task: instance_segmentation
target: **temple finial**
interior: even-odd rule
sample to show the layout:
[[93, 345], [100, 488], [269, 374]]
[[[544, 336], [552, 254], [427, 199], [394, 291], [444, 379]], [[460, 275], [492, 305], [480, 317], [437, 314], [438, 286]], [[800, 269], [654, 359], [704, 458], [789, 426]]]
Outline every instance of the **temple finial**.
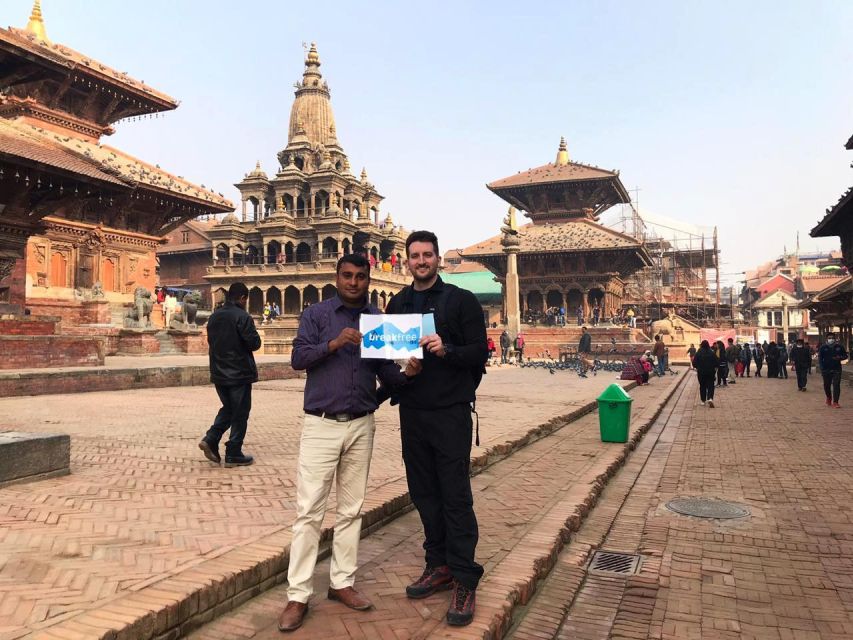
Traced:
[[42, 13], [41, 8], [40, 0], [35, 0], [30, 17], [25, 30], [34, 35], [40, 40], [44, 42], [50, 42], [47, 36]]
[[567, 165], [569, 162], [569, 155], [567, 149], [567, 144], [565, 138], [561, 136], [558, 153], [555, 164], [559, 166], [560, 165]]
[[318, 66], [321, 65], [315, 42], [312, 42], [306, 60], [306, 64], [314, 64]]

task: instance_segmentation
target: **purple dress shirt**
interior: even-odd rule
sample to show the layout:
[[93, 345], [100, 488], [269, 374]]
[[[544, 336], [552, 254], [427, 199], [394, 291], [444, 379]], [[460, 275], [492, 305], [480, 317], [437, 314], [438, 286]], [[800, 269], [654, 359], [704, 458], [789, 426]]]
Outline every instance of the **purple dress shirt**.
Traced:
[[362, 313], [376, 314], [380, 313], [377, 308], [366, 305], [361, 309], [351, 309], [345, 306], [337, 295], [327, 300], [311, 305], [304, 310], [293, 346], [290, 365], [296, 370], [307, 370], [308, 374], [304, 394], [304, 411], [336, 413], [374, 412], [378, 406], [376, 395], [376, 380], [377, 374], [384, 384], [391, 387], [396, 387], [406, 383], [407, 379], [393, 361], [378, 359], [361, 359], [359, 346], [348, 344], [333, 353], [329, 352], [328, 343], [337, 337], [344, 328], [349, 327], [359, 330], [359, 318]]

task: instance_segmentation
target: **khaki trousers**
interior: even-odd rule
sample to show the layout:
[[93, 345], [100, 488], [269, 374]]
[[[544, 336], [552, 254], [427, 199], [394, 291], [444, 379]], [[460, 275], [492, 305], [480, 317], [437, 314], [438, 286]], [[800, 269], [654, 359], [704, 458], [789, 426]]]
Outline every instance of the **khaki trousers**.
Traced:
[[330, 575], [332, 588], [341, 589], [353, 585], [357, 564], [357, 553], [361, 530], [361, 512], [367, 484], [375, 427], [373, 413], [349, 422], [339, 422], [305, 414], [300, 446], [297, 477], [297, 513], [293, 528], [288, 575], [288, 600], [306, 603], [314, 591], [312, 578], [317, 559], [320, 534], [328, 497], [335, 477], [337, 501]]

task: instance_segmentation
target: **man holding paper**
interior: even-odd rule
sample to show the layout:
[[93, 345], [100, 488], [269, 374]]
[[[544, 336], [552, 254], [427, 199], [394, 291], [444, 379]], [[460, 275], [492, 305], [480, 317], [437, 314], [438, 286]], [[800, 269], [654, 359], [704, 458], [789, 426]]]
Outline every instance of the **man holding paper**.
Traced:
[[371, 266], [363, 255], [349, 253], [338, 260], [336, 281], [337, 295], [304, 309], [290, 361], [295, 370], [308, 370], [304, 398], [305, 414], [298, 461], [296, 518], [293, 528], [288, 575], [288, 604], [279, 617], [279, 630], [292, 631], [300, 627], [307, 613], [326, 502], [336, 475], [337, 504], [328, 596], [357, 611], [372, 608], [371, 601], [353, 588], [361, 526], [361, 511], [366, 489], [375, 429], [373, 414], [377, 407], [376, 376], [384, 385], [397, 389], [422, 370], [420, 361], [413, 357], [408, 360], [405, 372], [390, 360], [361, 358], [362, 335], [358, 328], [362, 315], [380, 313], [367, 302]]
[[423, 349], [423, 371], [395, 394], [400, 404], [402, 450], [410, 495], [420, 515], [424, 529], [425, 568], [421, 577], [405, 589], [409, 598], [424, 598], [440, 590], [454, 589], [446, 621], [454, 626], [468, 625], [474, 618], [475, 592], [484, 569], [474, 560], [478, 534], [469, 474], [472, 434], [472, 402], [488, 356], [486, 332], [482, 307], [471, 292], [443, 282], [438, 275], [439, 251], [436, 235], [428, 231], [415, 231], [406, 240], [408, 266], [414, 281], [393, 298], [386, 309], [387, 314], [423, 314], [421, 345]]

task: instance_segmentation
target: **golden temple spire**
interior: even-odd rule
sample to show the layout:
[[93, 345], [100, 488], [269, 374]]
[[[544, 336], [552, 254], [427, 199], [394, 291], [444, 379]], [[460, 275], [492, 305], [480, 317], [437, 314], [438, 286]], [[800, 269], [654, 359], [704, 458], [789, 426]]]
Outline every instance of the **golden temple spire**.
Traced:
[[567, 149], [567, 144], [565, 138], [561, 136], [559, 148], [555, 164], [558, 166], [563, 165], [567, 165], [569, 162], [569, 155]]
[[40, 0], [35, 0], [29, 20], [25, 29], [28, 32], [34, 35], [43, 42], [50, 42], [47, 36], [42, 14]]
[[311, 42], [310, 49], [307, 58], [306, 62], [313, 64], [320, 65], [320, 61], [315, 42]]

